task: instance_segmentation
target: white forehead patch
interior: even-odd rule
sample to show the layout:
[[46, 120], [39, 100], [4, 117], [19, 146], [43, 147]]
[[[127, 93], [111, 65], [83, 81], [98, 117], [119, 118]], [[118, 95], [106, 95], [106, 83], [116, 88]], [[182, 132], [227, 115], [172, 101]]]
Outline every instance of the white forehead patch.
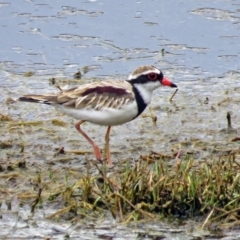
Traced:
[[154, 73], [159, 74], [162, 72], [158, 69], [156, 68], [153, 69], [141, 72], [137, 74], [134, 74], [134, 72], [129, 75], [128, 80], [135, 79], [142, 75], [146, 75], [150, 73]]

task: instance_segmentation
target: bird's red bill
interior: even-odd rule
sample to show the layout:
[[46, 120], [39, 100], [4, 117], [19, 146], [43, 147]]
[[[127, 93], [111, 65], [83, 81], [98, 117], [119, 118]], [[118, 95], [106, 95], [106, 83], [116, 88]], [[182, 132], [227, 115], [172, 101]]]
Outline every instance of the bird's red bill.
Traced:
[[161, 82], [163, 85], [171, 87], [177, 87], [177, 85], [171, 82], [171, 81], [164, 77], [162, 81]]

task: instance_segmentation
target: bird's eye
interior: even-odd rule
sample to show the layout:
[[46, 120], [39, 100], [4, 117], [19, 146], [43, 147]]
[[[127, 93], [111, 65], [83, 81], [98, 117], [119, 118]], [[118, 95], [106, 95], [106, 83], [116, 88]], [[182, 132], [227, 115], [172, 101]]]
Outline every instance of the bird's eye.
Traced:
[[157, 79], [158, 77], [159, 76], [155, 73], [149, 73], [148, 76], [149, 80], [152, 80], [153, 81]]

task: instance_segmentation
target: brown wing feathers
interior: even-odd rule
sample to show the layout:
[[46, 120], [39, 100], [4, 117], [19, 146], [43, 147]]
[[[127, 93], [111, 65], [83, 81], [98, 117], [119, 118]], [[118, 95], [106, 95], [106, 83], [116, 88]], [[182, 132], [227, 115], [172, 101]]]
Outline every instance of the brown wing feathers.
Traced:
[[108, 85], [108, 82], [97, 83], [89, 84], [84, 86], [72, 88], [67, 90], [64, 90], [55, 94], [37, 95], [26, 95], [17, 99], [20, 101], [32, 102], [57, 105], [63, 105], [70, 108], [74, 108], [78, 109], [85, 108], [91, 108], [97, 110], [101, 109], [102, 107], [117, 108], [121, 108], [125, 104], [126, 104], [134, 99], [134, 96], [129, 85], [126, 85], [126, 83], [116, 81], [116, 86]]

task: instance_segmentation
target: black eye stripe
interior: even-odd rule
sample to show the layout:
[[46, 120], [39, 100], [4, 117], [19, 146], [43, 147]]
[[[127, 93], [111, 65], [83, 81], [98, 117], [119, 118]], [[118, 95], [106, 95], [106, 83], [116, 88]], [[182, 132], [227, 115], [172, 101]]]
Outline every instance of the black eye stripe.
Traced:
[[[139, 84], [139, 83], [143, 84], [147, 83], [151, 81], [153, 82], [155, 81], [159, 81], [161, 82], [163, 78], [163, 73], [160, 71], [159, 73], [153, 72], [151, 72], [137, 76], [134, 78], [128, 80], [126, 80], [132, 84]], [[155, 77], [156, 75], [156, 79]]]

